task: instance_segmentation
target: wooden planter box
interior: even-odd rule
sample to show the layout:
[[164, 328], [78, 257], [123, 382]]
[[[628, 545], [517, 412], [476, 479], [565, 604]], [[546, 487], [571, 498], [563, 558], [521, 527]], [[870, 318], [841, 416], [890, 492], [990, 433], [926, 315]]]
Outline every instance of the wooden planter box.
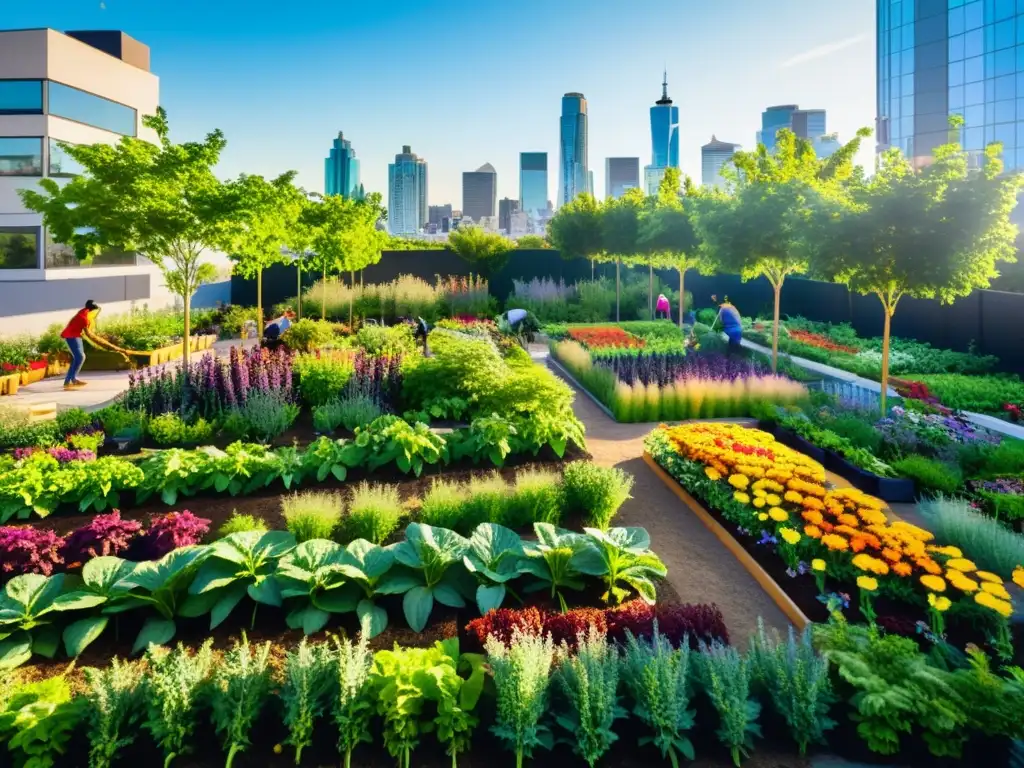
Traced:
[[[87, 353], [85, 368], [89, 370], [121, 370], [158, 365], [183, 357], [184, 345], [180, 343], [170, 346], [149, 351], [142, 351], [129, 353], [127, 361], [124, 355], [109, 350], [92, 348]], [[215, 340], [215, 336], [208, 335], [197, 337], [190, 337], [189, 348], [192, 352], [202, 351], [210, 348]]]

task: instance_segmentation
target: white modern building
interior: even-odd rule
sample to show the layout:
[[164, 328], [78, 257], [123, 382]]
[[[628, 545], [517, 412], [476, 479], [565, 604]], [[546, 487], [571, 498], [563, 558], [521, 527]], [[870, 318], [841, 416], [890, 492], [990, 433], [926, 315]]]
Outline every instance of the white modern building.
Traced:
[[[156, 141], [156, 134], [142, 125], [143, 116], [155, 113], [159, 103], [159, 79], [149, 70], [149, 48], [118, 31], [60, 32], [50, 29], [0, 31], [0, 335], [38, 333], [52, 323], [65, 320], [89, 298], [102, 305], [107, 316], [146, 305], [153, 309], [173, 305], [175, 298], [166, 288], [160, 271], [145, 259], [134, 254], [111, 252], [98, 254], [90, 265], [81, 265], [68, 248], [54, 242], [43, 226], [42, 216], [25, 209], [17, 190], [35, 187], [41, 178], [70, 179], [78, 171], [70, 157], [60, 149], [59, 142], [74, 144], [117, 143], [124, 135]], [[17, 324], [4, 321], [17, 316]]]
[[702, 146], [701, 150], [702, 168], [702, 186], [715, 186], [720, 189], [724, 189], [727, 183], [721, 172], [722, 168], [729, 162], [735, 152], [740, 149], [740, 145], [718, 140], [713, 134], [710, 142]]

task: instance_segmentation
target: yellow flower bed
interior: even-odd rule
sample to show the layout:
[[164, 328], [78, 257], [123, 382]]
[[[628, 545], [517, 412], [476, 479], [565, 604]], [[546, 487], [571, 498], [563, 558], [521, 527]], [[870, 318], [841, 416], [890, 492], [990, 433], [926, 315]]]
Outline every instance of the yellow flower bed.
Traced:
[[[802, 520], [802, 536], [819, 542], [810, 555], [840, 557], [847, 559], [869, 584], [876, 578], [907, 579], [933, 593], [944, 592], [947, 583], [962, 595], [1005, 616], [1011, 611], [1009, 596], [999, 575], [985, 573], [983, 579], [988, 589], [979, 588], [977, 567], [955, 547], [933, 545], [934, 534], [908, 523], [888, 520], [885, 502], [852, 488], [828, 489], [823, 465], [803, 454], [780, 443], [765, 431], [724, 423], [692, 423], [675, 426], [661, 426], [673, 450], [685, 458], [704, 465], [707, 478], [728, 483], [736, 491], [732, 497], [741, 504], [751, 503], [750, 528], [770, 520], [787, 526], [775, 532], [788, 544], [796, 544], [795, 530]], [[767, 504], [772, 505], [767, 514], [759, 510]]]

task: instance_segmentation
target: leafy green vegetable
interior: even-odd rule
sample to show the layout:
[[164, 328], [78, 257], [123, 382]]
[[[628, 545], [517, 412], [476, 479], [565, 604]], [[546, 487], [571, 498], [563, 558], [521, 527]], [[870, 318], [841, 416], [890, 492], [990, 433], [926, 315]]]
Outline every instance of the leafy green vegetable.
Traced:
[[287, 615], [288, 626], [293, 629], [301, 628], [307, 635], [319, 631], [326, 625], [331, 613], [344, 613], [356, 610], [367, 579], [366, 575], [340, 545], [331, 541], [315, 539], [300, 544], [280, 559], [275, 577], [281, 597], [295, 605]]
[[559, 528], [547, 523], [534, 523], [537, 542], [524, 545], [525, 559], [521, 565], [526, 571], [540, 579], [542, 583], [528, 586], [526, 592], [550, 587], [551, 597], [558, 597], [563, 611], [568, 610], [561, 590], [566, 589], [581, 590], [584, 585], [581, 566], [593, 561], [596, 553], [589, 537]]
[[606, 531], [593, 528], [584, 529], [593, 542], [593, 548], [586, 551], [586, 555], [580, 558], [577, 567], [584, 574], [603, 577], [608, 589], [601, 598], [607, 602], [620, 603], [630, 592], [618, 585], [622, 583], [635, 590], [646, 603], [653, 604], [656, 598], [656, 590], [653, 579], [663, 579], [668, 571], [658, 557], [650, 551], [650, 537], [645, 529], [637, 527], [610, 528]]
[[73, 700], [66, 676], [61, 675], [17, 686], [0, 713], [0, 741], [7, 742], [7, 751], [14, 757], [15, 764], [27, 768], [49, 768], [64, 762], [71, 737], [84, 712], [81, 700]]
[[463, 557], [464, 567], [477, 577], [476, 602], [481, 615], [501, 606], [508, 590], [506, 583], [522, 575], [527, 570], [522, 566], [523, 552], [522, 541], [516, 533], [505, 527], [491, 523], [483, 523], [476, 528], [469, 540], [469, 549]]

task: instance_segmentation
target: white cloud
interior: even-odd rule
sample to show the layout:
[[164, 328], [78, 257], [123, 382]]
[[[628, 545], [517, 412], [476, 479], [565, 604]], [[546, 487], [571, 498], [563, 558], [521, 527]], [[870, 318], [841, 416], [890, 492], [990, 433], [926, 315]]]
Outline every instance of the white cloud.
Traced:
[[818, 46], [794, 56], [782, 62], [778, 67], [782, 69], [788, 68], [814, 60], [822, 58], [855, 45], [866, 39], [866, 34], [860, 34], [852, 37]]

